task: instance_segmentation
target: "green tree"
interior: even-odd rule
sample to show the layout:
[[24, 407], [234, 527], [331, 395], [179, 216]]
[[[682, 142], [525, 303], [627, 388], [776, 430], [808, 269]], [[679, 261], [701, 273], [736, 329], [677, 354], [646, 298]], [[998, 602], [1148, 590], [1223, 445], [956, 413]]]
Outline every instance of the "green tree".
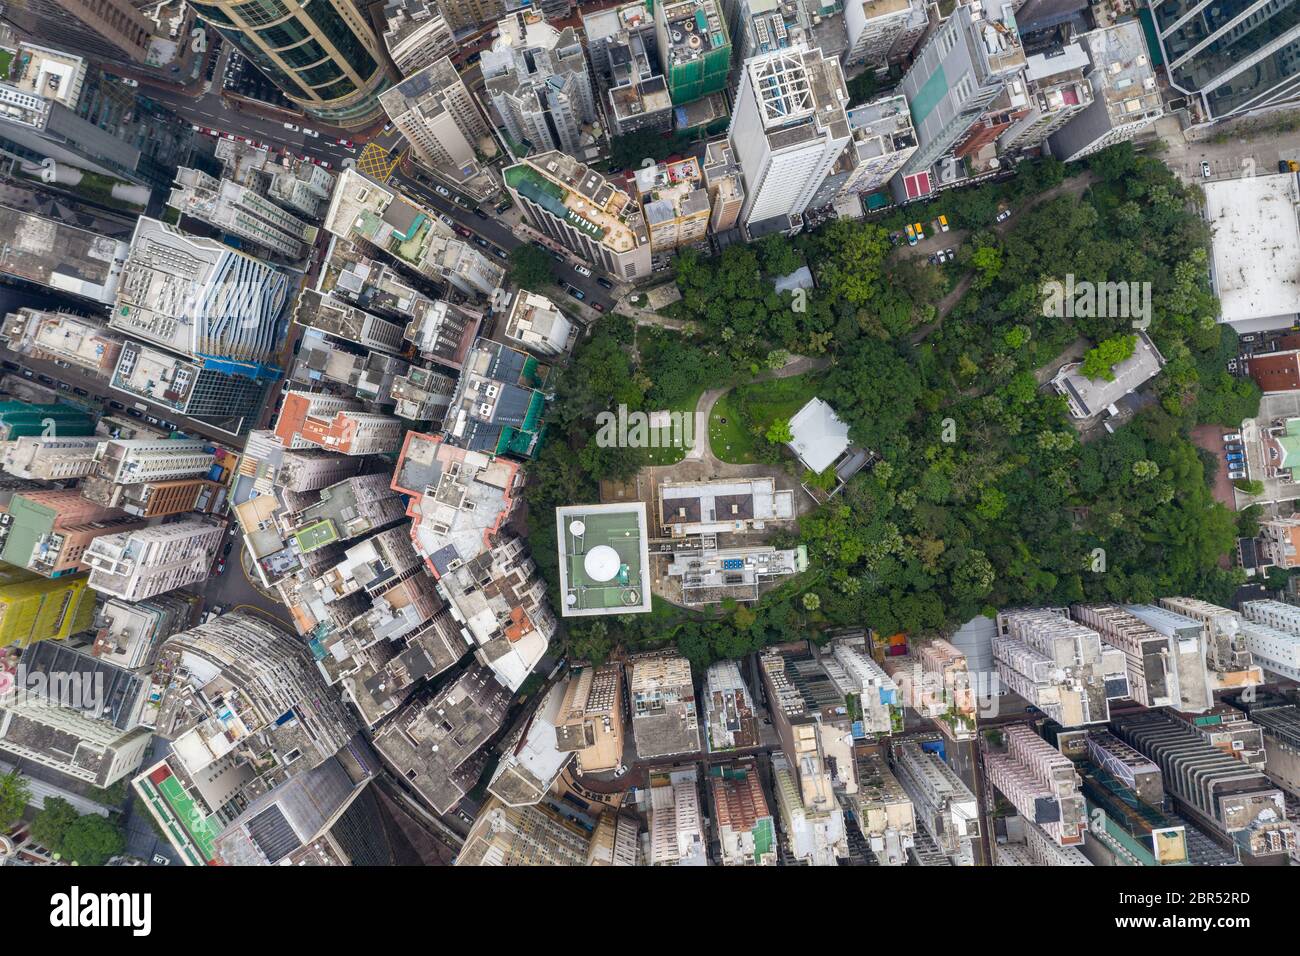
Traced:
[[542, 288], [554, 282], [552, 270], [552, 259], [549, 253], [539, 245], [531, 244], [523, 244], [514, 248], [510, 254], [508, 276], [510, 282], [520, 287], [533, 290]]
[[0, 833], [7, 831], [21, 818], [30, 796], [30, 789], [27, 780], [15, 770], [8, 774], [0, 777]]
[[772, 421], [769, 425], [765, 433], [766, 440], [773, 444], [785, 444], [793, 441], [793, 436], [788, 419], [783, 418]]
[[1080, 370], [1083, 375], [1091, 379], [1103, 379], [1109, 381], [1114, 380], [1113, 367], [1134, 355], [1136, 344], [1136, 335], [1117, 335], [1103, 341], [1086, 353]]
[[125, 847], [125, 839], [121, 830], [105, 818], [96, 814], [87, 814], [77, 818], [66, 831], [60, 849], [64, 857], [83, 866], [101, 866], [114, 856], [120, 854]]
[[61, 798], [53, 797], [45, 800], [43, 808], [33, 818], [30, 830], [32, 838], [39, 844], [55, 852], [62, 852], [65, 837], [80, 815], [69, 802]]

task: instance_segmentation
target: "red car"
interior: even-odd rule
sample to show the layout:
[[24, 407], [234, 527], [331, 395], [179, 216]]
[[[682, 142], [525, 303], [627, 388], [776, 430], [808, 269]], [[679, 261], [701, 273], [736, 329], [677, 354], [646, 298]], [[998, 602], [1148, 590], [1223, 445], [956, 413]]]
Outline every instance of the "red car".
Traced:
[[590, 303], [594, 309], [601, 313], [605, 313], [605, 308], [602, 304], [597, 302]]

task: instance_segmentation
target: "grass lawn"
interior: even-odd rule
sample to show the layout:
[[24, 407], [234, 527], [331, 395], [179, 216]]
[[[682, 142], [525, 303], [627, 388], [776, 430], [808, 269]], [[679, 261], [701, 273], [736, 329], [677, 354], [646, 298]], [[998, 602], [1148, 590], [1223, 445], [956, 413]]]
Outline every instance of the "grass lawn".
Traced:
[[[685, 417], [678, 420], [682, 423], [681, 432], [678, 436], [682, 442], [682, 447], [670, 445], [674, 438], [674, 430], [672, 426], [659, 430], [659, 442], [661, 447], [647, 448], [642, 449], [642, 465], [667, 465], [674, 464], [682, 460], [690, 448], [690, 433], [686, 429], [693, 426], [693, 418]], [[684, 416], [692, 416], [706, 387], [704, 382], [666, 410], [680, 413]]]
[[741, 412], [742, 406], [750, 421], [764, 428], [778, 419], [788, 419], [815, 395], [821, 382], [820, 374], [805, 374], [783, 379], [773, 379], [739, 386], [722, 396], [714, 406], [709, 423], [710, 448], [715, 456], [728, 463], [743, 464], [755, 462], [755, 440]]

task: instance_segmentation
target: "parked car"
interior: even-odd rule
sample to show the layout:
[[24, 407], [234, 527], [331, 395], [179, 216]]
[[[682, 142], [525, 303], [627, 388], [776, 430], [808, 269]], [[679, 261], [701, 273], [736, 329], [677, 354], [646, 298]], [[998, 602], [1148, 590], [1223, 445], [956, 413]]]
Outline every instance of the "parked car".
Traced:
[[996, 221], [1000, 223], [1005, 221], [1011, 217], [1012, 213], [1012, 209], [1006, 209], [999, 213], [996, 218]]
[[606, 310], [604, 305], [598, 302], [594, 302], [590, 304], [596, 311], [603, 314]]
[[62, 360], [54, 359], [54, 364], [59, 367], [65, 369], [70, 369], [72, 368], [71, 364]]
[[476, 244], [483, 248], [488, 248], [489, 244], [483, 237], [479, 236], [474, 236], [473, 240], [475, 244]]
[[121, 403], [112, 399], [109, 404], [112, 409], [120, 411], [125, 409], [125, 406]]
[[226, 564], [224, 557], [219, 559], [215, 567], [215, 574], [219, 576], [224, 572]]
[[570, 285], [566, 285], [565, 290], [570, 296], [580, 301], [585, 299], [585, 294], [582, 290]]
[[1280, 160], [1278, 166], [1278, 171], [1281, 173], [1295, 172], [1300, 171], [1300, 164], [1293, 160]]
[[588, 277], [592, 275], [591, 269], [584, 265], [574, 265], [574, 271], [581, 275]]
[[155, 426], [159, 426], [162, 422], [157, 418], [150, 415], [145, 415], [145, 421], [149, 424]]
[[137, 418], [141, 418], [141, 413], [137, 409], [132, 408], [128, 408], [130, 409], [125, 409], [126, 413], [131, 416]]
[[1225, 452], [1244, 452], [1244, 445], [1240, 443], [1229, 443], [1224, 446]]
[[938, 218], [938, 223], [942, 232], [948, 232], [950, 227], [946, 218], [946, 215], [941, 214]]
[[565, 260], [561, 254], [554, 250], [548, 250], [550, 255], [555, 261], [563, 263]]
[[945, 251], [946, 260], [950, 262], [955, 260], [955, 254], [953, 249], [951, 247]]
[[1245, 470], [1231, 470], [1227, 473], [1230, 480], [1239, 480], [1247, 478]]
[[351, 151], [355, 149], [355, 143], [352, 141], [345, 138], [336, 139], [336, 144]]
[[1240, 433], [1230, 433], [1222, 436], [1222, 440], [1224, 443], [1237, 442], [1241, 441], [1242, 437]]
[[61, 390], [66, 391], [70, 391], [70, 386], [65, 382], [59, 381], [57, 387]]
[[42, 374], [37, 376], [37, 379], [40, 383], [50, 387], [54, 387], [55, 383], [53, 379], [48, 376]]
[[490, 218], [488, 214], [480, 208], [476, 207], [472, 211], [474, 215], [481, 219], [486, 220]]
[[471, 238], [474, 234], [467, 228], [458, 224], [453, 227], [456, 233], [464, 238]]
[[627, 773], [628, 769], [626, 765], [620, 764], [614, 772], [614, 776], [617, 778], [621, 777]]
[[89, 397], [90, 393], [86, 390], [82, 388], [78, 387], [73, 388], [74, 393], [80, 396], [85, 397]]
[[447, 198], [451, 197], [450, 191], [440, 184], [435, 186], [435, 191], [440, 195]]
[[302, 130], [303, 134], [312, 138], [319, 138], [320, 135], [319, 132], [309, 128], [303, 127]]
[[440, 213], [438, 216], [439, 219], [446, 224], [454, 228], [456, 222], [450, 217], [445, 214]]
[[503, 260], [508, 260], [509, 256], [506, 251], [497, 247], [493, 247], [491, 251], [494, 255]]
[[1201, 166], [1201, 171], [1203, 178], [1211, 178], [1211, 168], [1208, 161], [1202, 161]]
[[22, 375], [27, 378], [33, 378], [34, 373], [30, 369], [22, 368]]
[[291, 123], [285, 122], [283, 125], [284, 129], [293, 132], [301, 132], [300, 127], [296, 125]]
[[1251, 334], [1239, 336], [1239, 341], [1242, 343], [1249, 343], [1255, 341], [1257, 335]]
[[602, 287], [611, 290], [614, 288], [614, 284], [609, 280], [603, 277], [597, 277], [595, 281]]

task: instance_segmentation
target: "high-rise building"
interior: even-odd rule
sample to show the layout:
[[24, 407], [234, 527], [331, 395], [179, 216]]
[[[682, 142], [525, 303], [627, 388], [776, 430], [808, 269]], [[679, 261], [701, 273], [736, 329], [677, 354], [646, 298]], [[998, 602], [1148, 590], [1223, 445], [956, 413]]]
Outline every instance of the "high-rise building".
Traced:
[[357, 462], [349, 458], [332, 454], [320, 449], [305, 448], [292, 451], [284, 450], [275, 481], [290, 490], [299, 492], [323, 489], [356, 474]]
[[404, 349], [404, 326], [400, 323], [368, 312], [336, 296], [305, 288], [299, 297], [293, 313], [295, 322], [303, 327], [316, 329], [330, 336], [359, 345], [366, 349], [379, 351], [398, 356]]
[[148, 598], [190, 584], [207, 579], [212, 564], [225, 537], [224, 525], [210, 518], [204, 517], [95, 538], [82, 557], [91, 568], [90, 586], [101, 593], [132, 601]]
[[649, 838], [648, 864], [658, 866], [707, 866], [707, 844], [700, 804], [697, 771], [692, 768], [650, 773], [649, 784], [647, 826]]
[[1241, 628], [1253, 660], [1268, 672], [1296, 681], [1300, 681], [1300, 607], [1272, 600], [1244, 601], [1240, 609], [1247, 620]]
[[663, 71], [672, 102], [678, 106], [726, 90], [731, 61], [732, 47], [727, 26], [718, 0], [669, 0], [654, 4], [655, 29]]
[[706, 744], [710, 753], [750, 748], [759, 745], [759, 722], [753, 711], [753, 699], [743, 680], [737, 663], [730, 659], [711, 664], [705, 676], [704, 693], [704, 722], [706, 733]]
[[557, 151], [530, 155], [503, 171], [506, 186], [532, 226], [612, 275], [626, 281], [651, 275], [651, 254], [648, 231], [639, 204], [620, 188], [573, 157]]
[[42, 359], [63, 361], [102, 377], [110, 374], [115, 367], [122, 347], [122, 338], [107, 330], [103, 321], [72, 314], [46, 311], [24, 307], [6, 316], [0, 335], [12, 351]]
[[84, 298], [101, 305], [114, 303], [123, 267], [130, 251], [129, 243], [60, 222], [0, 205], [0, 234], [10, 236], [22, 235], [25, 242], [0, 244], [0, 272], [18, 279]]
[[165, 594], [146, 601], [132, 602], [111, 598], [99, 604], [94, 618], [95, 638], [90, 651], [94, 657], [130, 670], [136, 670], [151, 663], [157, 647], [168, 637], [190, 625], [198, 600], [197, 596], [180, 593]]
[[534, 153], [556, 150], [578, 157], [586, 156], [587, 147], [594, 145], [594, 137], [583, 129], [597, 123], [595, 100], [580, 35], [572, 26], [558, 31], [535, 12], [527, 9], [515, 12], [498, 23], [499, 36], [490, 49], [483, 52], [480, 63], [487, 96], [499, 114], [509, 137], [517, 145], [530, 144]]
[[1284, 569], [1300, 567], [1300, 518], [1291, 516], [1268, 518], [1260, 522], [1259, 544], [1261, 556], [1265, 563]]
[[308, 159], [270, 152], [267, 148], [223, 137], [215, 142], [214, 155], [222, 164], [221, 176], [278, 203], [289, 211], [312, 220], [320, 219], [333, 191], [336, 175]]
[[521, 458], [534, 458], [540, 448], [548, 393], [543, 391], [545, 371], [533, 357], [494, 340], [479, 338], [467, 357], [445, 416], [443, 440], [450, 445], [491, 455], [511, 455]]
[[790, 854], [793, 858], [814, 866], [837, 866], [840, 859], [846, 859], [849, 855], [845, 816], [837, 802], [832, 802], [827, 810], [816, 810], [805, 801], [799, 775], [784, 752], [772, 754], [773, 785], [779, 813]]
[[1087, 51], [1092, 67], [1087, 76], [1092, 88], [1092, 103], [1047, 140], [1053, 154], [1064, 162], [1076, 161], [1111, 145], [1132, 139], [1164, 115], [1163, 103], [1141, 24], [1136, 18], [1082, 35], [1079, 39]]
[[506, 805], [513, 807], [536, 804], [543, 800], [573, 757], [573, 753], [558, 746], [557, 726], [563, 718], [562, 706], [567, 693], [567, 680], [556, 683], [536, 701], [531, 710], [500, 743], [501, 758], [488, 785], [488, 790]]
[[1008, 81], [1022, 73], [1026, 61], [1010, 4], [995, 11], [976, 5], [958, 5], [949, 17], [928, 37], [903, 79], [900, 89], [910, 106], [918, 138], [918, 148], [904, 168], [905, 174], [927, 170], [953, 151], [1003, 91]]
[[821, 52], [803, 47], [782, 49], [752, 58], [744, 64], [728, 136], [744, 175], [745, 198], [741, 218], [752, 239], [773, 232], [796, 232], [801, 226], [800, 219], [852, 136], [845, 110], [848, 98], [838, 61], [823, 58]]
[[25, 436], [4, 442], [0, 450], [0, 469], [17, 478], [54, 482], [66, 482], [92, 474], [95, 469], [95, 453], [101, 438], [91, 435], [65, 438]]
[[690, 663], [672, 650], [635, 656], [630, 662], [629, 687], [632, 729], [639, 757], [646, 758], [695, 753], [700, 750], [699, 727]]
[[318, 229], [284, 209], [251, 187], [225, 178], [217, 178], [199, 169], [179, 167], [167, 204], [181, 214], [199, 220], [243, 241], [291, 261], [301, 261], [310, 250]]
[[751, 758], [729, 764], [709, 765], [708, 778], [723, 864], [735, 866], [774, 866], [777, 862], [777, 851], [775, 825], [765, 797], [757, 765]]
[[149, 65], [150, 45], [155, 36], [152, 24], [136, 6], [124, 0], [19, 0], [5, 5], [1, 18], [28, 34], [49, 39], [58, 38], [69, 46], [106, 61], [128, 63], [140, 66]]
[[582, 13], [583, 28], [596, 82], [606, 92], [605, 114], [614, 135], [624, 135], [642, 130], [667, 131], [673, 126], [673, 103], [659, 64], [652, 4], [646, 0], [635, 0], [625, 5]]
[[905, 46], [909, 37], [914, 45], [928, 21], [925, 0], [846, 0], [844, 8], [844, 20], [848, 35], [848, 51], [844, 59], [846, 65], [865, 64], [868, 69], [879, 73], [888, 70], [891, 53], [897, 46]]
[[174, 410], [180, 414], [232, 435], [239, 435], [256, 419], [264, 404], [268, 377], [276, 373], [270, 366], [258, 365], [251, 376], [247, 367], [240, 367], [232, 372], [230, 363], [204, 358], [194, 361], [139, 342], [128, 340], [123, 347], [109, 384], [114, 390]]
[[284, 402], [276, 426], [276, 433], [287, 448], [318, 447], [345, 455], [383, 454], [397, 451], [401, 444], [402, 428], [400, 420], [392, 416], [358, 410], [359, 403], [323, 394], [292, 390], [285, 393]]
[[1160, 606], [1131, 606], [1126, 608], [1151, 626], [1167, 634], [1199, 638], [1205, 648], [1205, 658], [1212, 689], [1239, 688], [1263, 683], [1262, 670], [1253, 662], [1248, 638], [1243, 632], [1244, 618], [1238, 613], [1194, 598], [1171, 597], [1160, 599]]
[[442, 423], [456, 386], [456, 378], [421, 367], [410, 368], [407, 375], [394, 377], [389, 393], [394, 404], [393, 413], [401, 418], [413, 421]]
[[485, 763], [481, 748], [500, 727], [514, 695], [497, 681], [486, 667], [472, 663], [456, 680], [436, 694], [424, 693], [411, 700], [374, 735], [374, 747], [395, 772], [405, 778], [406, 784], [439, 813], [449, 812], [477, 782]]
[[1199, 712], [1209, 709], [1214, 702], [1207, 678], [1203, 645], [1199, 638], [1177, 640], [1154, 628], [1129, 611], [1116, 605], [1076, 605], [1070, 609], [1075, 619], [1097, 630], [1105, 643], [1122, 651], [1126, 657], [1132, 699], [1146, 707], [1172, 706], [1186, 712]]
[[[871, 656], [865, 637], [845, 637], [835, 638], [830, 647], [830, 654], [840, 671], [828, 672], [847, 697], [852, 694], [855, 723], [859, 722], [861, 735], [891, 734], [903, 728], [903, 699], [899, 688], [894, 681]], [[841, 671], [844, 679], [839, 679]]]
[[1148, 0], [1151, 17], [1172, 87], [1189, 96], [1196, 107], [1194, 119], [1201, 123], [1293, 103], [1300, 94], [1295, 78], [1294, 58], [1300, 42], [1300, 25], [1287, 5], [1267, 5], [1220, 11], [1190, 11], [1174, 0]]
[[601, 814], [592, 833], [586, 864], [592, 866], [640, 866], [639, 818], [633, 813], [605, 811]]
[[387, 0], [383, 9], [385, 24], [383, 39], [391, 59], [403, 77], [408, 77], [457, 50], [457, 46], [452, 28], [442, 13], [437, 0]]
[[893, 767], [900, 782], [912, 800], [916, 815], [924, 829], [942, 852], [958, 865], [974, 865], [974, 852], [972, 842], [980, 838], [980, 824], [978, 803], [967, 787], [936, 752], [926, 749], [913, 739], [896, 743], [892, 748]]
[[998, 634], [993, 638], [993, 651], [999, 677], [1009, 688], [1066, 728], [1109, 720], [1109, 700], [1129, 697], [1128, 664], [1122, 651], [1103, 645], [1099, 634], [1095, 630], [1070, 620], [1064, 609], [1038, 609], [1000, 612], [997, 617]]
[[[838, 662], [769, 649], [760, 655], [759, 664], [773, 725], [780, 739], [782, 748], [792, 767], [802, 800], [810, 815], [817, 816], [839, 812], [838, 793], [855, 793], [856, 785], [852, 721], [844, 692], [830, 676], [830, 670], [839, 670]], [[849, 682], [845, 673], [842, 681]]]
[[832, 204], [839, 198], [865, 195], [885, 188], [917, 149], [916, 137], [906, 99], [900, 95], [893, 95], [847, 110], [851, 140], [808, 205], [810, 209], [818, 209]]
[[458, 179], [473, 175], [478, 169], [478, 155], [486, 152], [483, 141], [491, 139], [491, 131], [474, 98], [449, 57], [443, 55], [387, 91], [379, 99], [393, 124], [410, 144], [415, 159], [425, 166], [450, 170]]
[[1293, 824], [1287, 819], [1283, 794], [1263, 773], [1252, 770], [1229, 753], [1217, 748], [1186, 723], [1160, 710], [1121, 715], [1113, 725], [1118, 736], [1162, 768], [1165, 789], [1174, 799], [1176, 806], [1222, 843], [1237, 850], [1244, 862], [1283, 862], [1297, 839]]
[[1079, 792], [1081, 781], [1071, 760], [1023, 725], [1010, 725], [1003, 730], [1005, 751], [995, 749], [985, 740], [984, 766], [993, 784], [1016, 808], [1026, 820], [1038, 826], [1059, 846], [1074, 846], [1083, 842], [1087, 826], [1084, 799]]
[[561, 355], [567, 352], [574, 330], [573, 323], [561, 312], [556, 304], [546, 296], [520, 288], [516, 294], [506, 318], [506, 325], [503, 333], [505, 338], [534, 353], [546, 357]]
[[863, 837], [868, 843], [878, 863], [882, 865], [905, 865], [908, 861], [908, 850], [913, 847], [916, 830], [915, 811], [911, 800], [888, 766], [883, 756], [877, 752], [860, 752], [857, 757], [858, 791], [849, 798], [854, 811], [855, 821]]
[[381, 112], [377, 98], [388, 82], [378, 39], [370, 22], [353, 0], [275, 0], [270, 8], [259, 0], [210, 0], [192, 5], [200, 18], [214, 28], [292, 101], [321, 123], [346, 128], [361, 128], [373, 122]]
[[142, 217], [137, 223], [110, 320], [110, 327], [198, 362], [252, 377], [273, 377], [274, 357], [281, 343], [280, 319], [289, 295], [289, 277], [265, 263], [212, 239], [189, 236], [158, 220]]
[[1091, 81], [1084, 75], [1090, 70], [1090, 61], [1082, 44], [1076, 40], [1048, 53], [1037, 53], [1027, 57], [1024, 76], [1029, 103], [1028, 112], [1000, 134], [998, 144], [1000, 151], [1008, 153], [1040, 147], [1046, 139], [1092, 105], [1093, 93]]
[[63, 436], [88, 436], [94, 433], [95, 423], [88, 413], [73, 405], [64, 403], [36, 404], [19, 401], [0, 401], [0, 440], [13, 441], [20, 438], [42, 436], [49, 434]]
[[132, 439], [102, 441], [96, 451], [96, 469], [99, 476], [117, 484], [130, 484], [190, 478], [207, 475], [215, 460], [214, 448], [209, 442], [196, 439]]
[[0, 647], [16, 646], [21, 649], [43, 640], [59, 640], [88, 629], [93, 623], [96, 596], [84, 575], [63, 576], [57, 579], [47, 579], [21, 568], [0, 564]]
[[[590, 838], [586, 830], [548, 804], [542, 803], [511, 807], [492, 795], [484, 804], [475, 821], [455, 862], [455, 866], [581, 866], [587, 864]], [[617, 817], [617, 811], [606, 811], [600, 819]]]
[[471, 243], [463, 240], [432, 211], [420, 206], [401, 194], [366, 177], [353, 168], [341, 173], [325, 219], [325, 228], [337, 237], [353, 242], [363, 241], [393, 257], [426, 278], [446, 283], [470, 297], [490, 297], [504, 280], [505, 270]]
[[10, 501], [0, 529], [3, 534], [3, 547], [0, 556], [7, 563], [33, 571], [46, 577], [55, 578], [83, 570], [82, 555], [93, 540], [102, 535], [133, 530], [144, 523], [123, 516], [120, 511], [88, 501], [78, 490], [45, 490], [14, 494]]
[[699, 161], [692, 156], [681, 160], [638, 169], [635, 173], [635, 182], [645, 221], [649, 227], [651, 252], [660, 253], [703, 241], [706, 235], [710, 218], [709, 195], [703, 184]]
[[713, 234], [723, 233], [738, 226], [745, 199], [743, 173], [737, 161], [729, 140], [724, 137], [707, 143], [703, 169], [704, 181], [709, 194], [711, 209], [709, 228]]
[[440, 0], [440, 7], [450, 27], [455, 31], [496, 21], [507, 12], [503, 0]]
[[130, 515], [142, 518], [160, 518], [182, 513], [194, 513], [209, 514], [217, 512], [226, 501], [226, 490], [224, 484], [204, 478], [185, 478], [118, 484], [102, 478], [89, 477], [80, 484], [79, 491], [83, 497], [98, 504], [123, 511]]
[[614, 770], [621, 765], [623, 750], [623, 685], [622, 666], [616, 662], [597, 666], [586, 666], [576, 671], [567, 683], [556, 728], [557, 745], [561, 750], [575, 752], [577, 770], [583, 774]]

